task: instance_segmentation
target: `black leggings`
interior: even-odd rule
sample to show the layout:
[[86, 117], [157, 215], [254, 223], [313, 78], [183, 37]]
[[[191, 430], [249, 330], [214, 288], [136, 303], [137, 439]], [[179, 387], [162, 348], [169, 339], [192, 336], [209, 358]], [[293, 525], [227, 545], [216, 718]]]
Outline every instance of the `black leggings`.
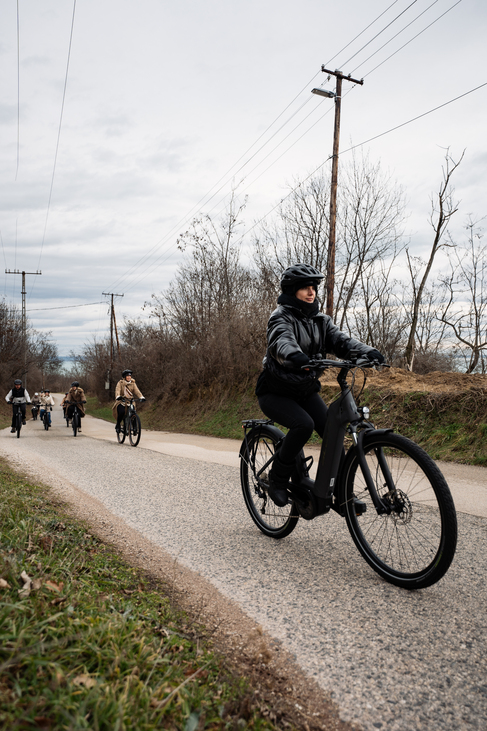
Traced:
[[293, 462], [312, 434], [314, 429], [323, 438], [327, 417], [327, 407], [318, 393], [313, 393], [308, 397], [298, 401], [289, 397], [268, 393], [258, 397], [260, 408], [267, 417], [289, 429], [284, 439], [279, 454], [282, 463], [289, 464]]

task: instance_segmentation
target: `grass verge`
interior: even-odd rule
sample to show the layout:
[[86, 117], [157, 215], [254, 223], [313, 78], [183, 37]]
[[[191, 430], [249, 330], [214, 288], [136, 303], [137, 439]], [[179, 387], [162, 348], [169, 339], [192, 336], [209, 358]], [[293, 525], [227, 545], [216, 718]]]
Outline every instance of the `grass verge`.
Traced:
[[0, 727], [7, 729], [94, 729], [98, 731], [166, 729], [193, 731], [200, 729], [259, 729], [298, 728], [276, 708], [258, 699], [248, 681], [234, 673], [222, 659], [212, 653], [204, 626], [194, 626], [187, 616], [171, 606], [162, 586], [121, 560], [114, 551], [87, 531], [86, 526], [64, 514], [62, 507], [50, 498], [47, 488], [37, 487], [15, 474], [0, 460]]

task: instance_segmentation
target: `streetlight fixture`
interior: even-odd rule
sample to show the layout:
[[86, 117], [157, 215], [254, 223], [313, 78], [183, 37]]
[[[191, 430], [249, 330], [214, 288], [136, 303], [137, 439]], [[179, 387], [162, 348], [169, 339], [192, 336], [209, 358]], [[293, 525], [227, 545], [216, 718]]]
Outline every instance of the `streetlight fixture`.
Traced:
[[336, 96], [335, 92], [332, 91], [319, 88], [314, 88], [310, 91], [314, 94], [330, 98], [335, 98]]

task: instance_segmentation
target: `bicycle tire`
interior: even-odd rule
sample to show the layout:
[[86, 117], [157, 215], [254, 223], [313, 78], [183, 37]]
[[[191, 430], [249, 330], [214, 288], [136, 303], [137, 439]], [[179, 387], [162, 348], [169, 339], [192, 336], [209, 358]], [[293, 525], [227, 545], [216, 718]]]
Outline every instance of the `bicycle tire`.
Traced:
[[117, 431], [117, 439], [120, 444], [123, 444], [125, 440], [126, 436], [126, 420], [124, 417], [124, 419], [120, 424], [120, 431]]
[[129, 436], [130, 442], [133, 447], [137, 446], [140, 440], [141, 432], [141, 425], [140, 418], [137, 413], [133, 413], [130, 417], [129, 424]]
[[79, 426], [79, 418], [80, 418], [77, 412], [75, 410], [72, 417], [72, 424], [73, 434], [75, 438], [77, 435], [78, 430]]
[[49, 423], [47, 411], [46, 411], [43, 416], [43, 421], [44, 429], [47, 431], [49, 428]]
[[[346, 522], [356, 546], [369, 565], [388, 582], [406, 589], [426, 588], [442, 578], [450, 566], [455, 553], [457, 540], [457, 523], [455, 507], [449, 488], [439, 468], [424, 450], [409, 439], [393, 433], [377, 435], [371, 434], [364, 437], [364, 450], [370, 471], [379, 495], [392, 508], [388, 514], [377, 514], [359, 465], [357, 450], [353, 448], [348, 454], [344, 465], [345, 507]], [[394, 492], [388, 489], [378, 458], [381, 452], [385, 458], [395, 486]], [[354, 508], [354, 498], [364, 502], [367, 510], [360, 515]]]
[[242, 444], [240, 452], [241, 461], [240, 466], [240, 472], [241, 484], [244, 500], [251, 517], [260, 530], [266, 535], [278, 539], [284, 538], [294, 530], [299, 519], [299, 515], [293, 501], [282, 507], [278, 507], [268, 496], [267, 492], [269, 467], [259, 475], [257, 474], [276, 451], [276, 446], [284, 435], [278, 429], [265, 426], [249, 433]]
[[20, 434], [22, 426], [22, 416], [20, 412], [17, 412], [16, 419], [16, 437], [20, 439]]

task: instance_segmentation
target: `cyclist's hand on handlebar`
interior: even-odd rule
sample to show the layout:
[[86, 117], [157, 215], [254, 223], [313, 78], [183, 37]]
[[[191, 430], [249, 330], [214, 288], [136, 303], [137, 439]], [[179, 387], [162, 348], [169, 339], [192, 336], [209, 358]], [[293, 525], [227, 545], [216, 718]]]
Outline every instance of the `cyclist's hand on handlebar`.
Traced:
[[377, 362], [382, 365], [385, 361], [385, 357], [381, 354], [379, 350], [375, 349], [371, 349], [366, 353], [364, 355], [367, 359], [368, 360], [372, 362]]
[[80, 403], [85, 404], [86, 404], [86, 400], [85, 400]]
[[147, 400], [143, 397], [139, 399], [139, 402], [144, 402]]
[[309, 370], [310, 359], [307, 355], [302, 352], [294, 354], [289, 356], [289, 360], [295, 368], [300, 369]]
[[124, 398], [123, 396], [120, 396], [116, 398], [117, 401], [121, 401], [125, 399]]

